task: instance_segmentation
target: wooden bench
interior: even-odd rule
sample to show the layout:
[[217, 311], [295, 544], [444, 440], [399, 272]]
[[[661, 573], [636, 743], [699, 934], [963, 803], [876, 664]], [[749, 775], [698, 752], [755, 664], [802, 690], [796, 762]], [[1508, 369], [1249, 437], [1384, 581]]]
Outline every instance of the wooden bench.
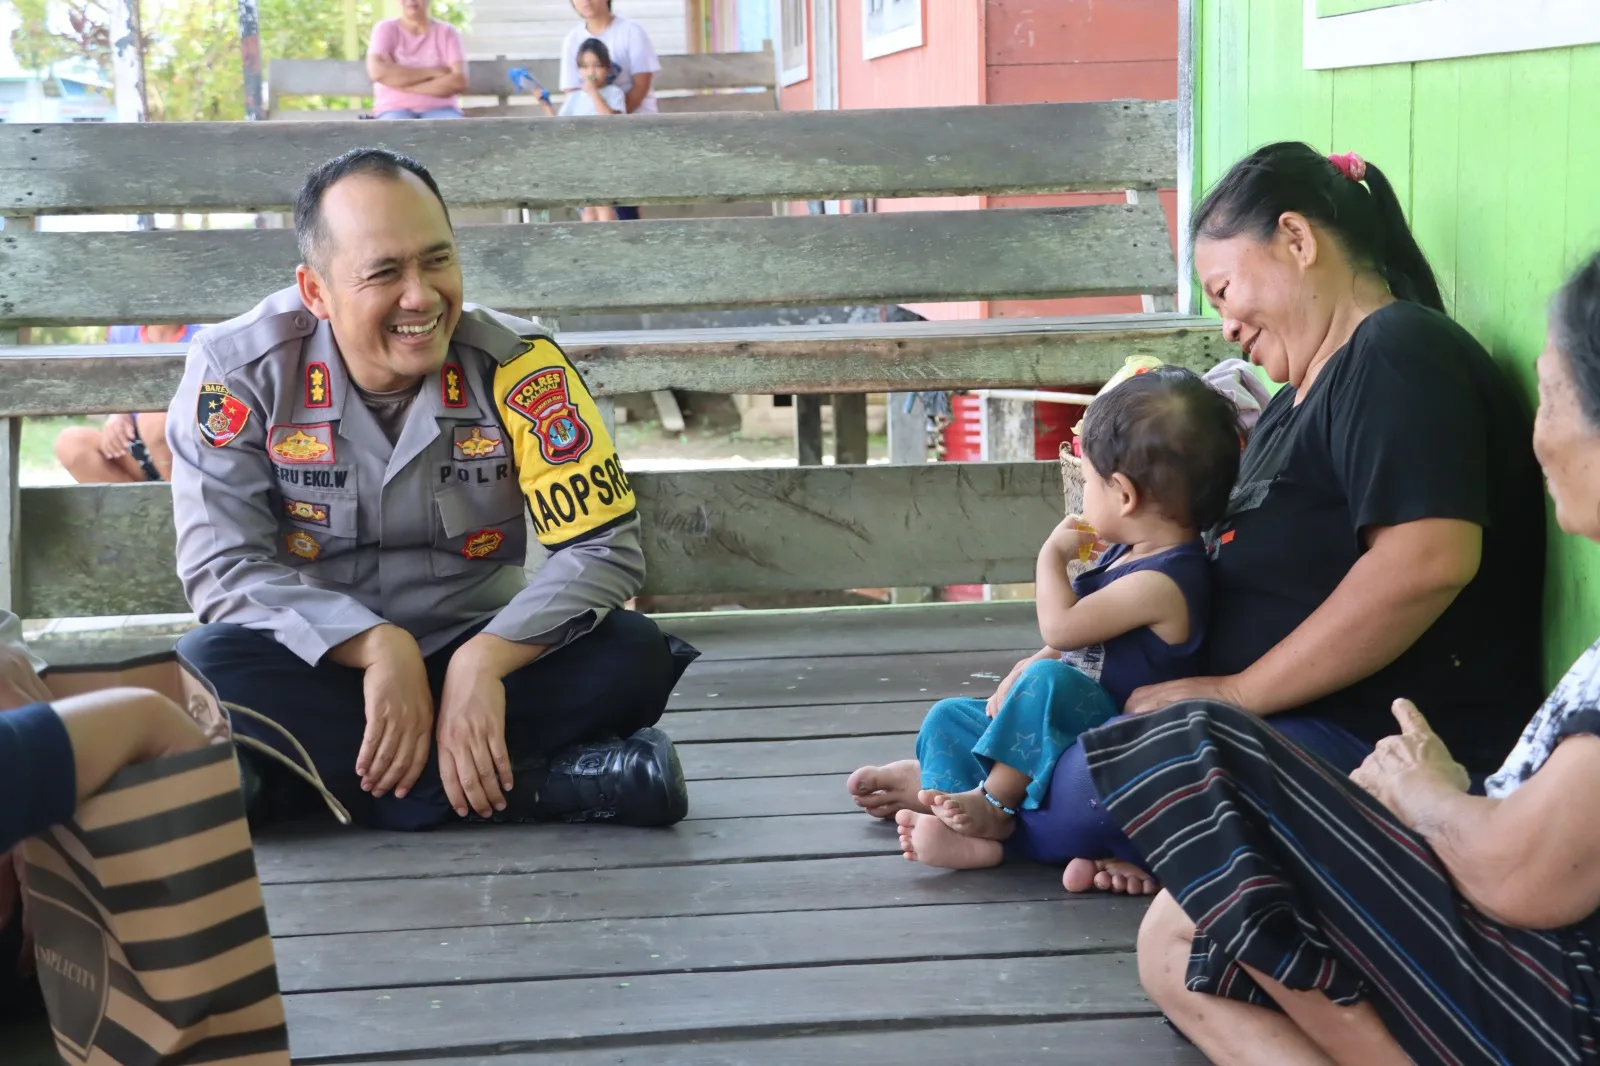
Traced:
[[[356, 144], [379, 144], [415, 155], [432, 168], [452, 205], [550, 207], [589, 202], [676, 203], [1158, 188], [1174, 185], [1174, 105], [1127, 102], [899, 111], [641, 117], [617, 124], [500, 119], [404, 124], [13, 125], [0, 127], [0, 212], [15, 215], [283, 209], [310, 166]], [[1151, 196], [1141, 205], [476, 227], [459, 234], [470, 300], [554, 317], [574, 312], [1174, 293], [1177, 279], [1165, 217]], [[686, 472], [637, 475], [652, 593], [736, 593], [1029, 580], [1037, 546], [1061, 510], [1054, 464], [1024, 462]], [[562, 337], [599, 396], [674, 388], [733, 393], [825, 393], [1073, 384], [1103, 380], [1132, 353], [1201, 369], [1223, 356], [1215, 323], [1166, 313], [1105, 319], [1017, 320]], [[178, 350], [136, 347], [0, 349], [0, 603], [33, 618], [184, 610], [173, 568], [170, 492], [163, 484], [17, 489], [19, 417], [164, 408], [182, 369]], [[297, 258], [289, 231], [27, 232], [14, 219], [0, 235], [0, 331], [45, 324], [216, 321], [244, 311], [288, 280]]]
[[[660, 56], [662, 68], [652, 83], [662, 113], [777, 110], [776, 69], [771, 50], [758, 52], [713, 53]], [[290, 110], [282, 105], [285, 100], [314, 96], [371, 98], [372, 84], [363, 61], [279, 58], [269, 61], [267, 83], [268, 118], [292, 121], [325, 121], [331, 118], [359, 116], [365, 111]], [[508, 71], [519, 66], [528, 70], [553, 94], [560, 93], [559, 60], [500, 58], [468, 62], [468, 85], [463, 97], [495, 97], [497, 104], [464, 107], [467, 117], [502, 117], [525, 110], [527, 103], [511, 104], [513, 93]]]

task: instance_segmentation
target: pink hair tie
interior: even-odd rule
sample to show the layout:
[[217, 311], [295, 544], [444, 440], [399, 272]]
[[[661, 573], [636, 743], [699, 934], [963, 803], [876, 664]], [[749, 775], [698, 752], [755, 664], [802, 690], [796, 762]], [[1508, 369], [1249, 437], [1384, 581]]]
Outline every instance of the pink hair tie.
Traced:
[[1328, 156], [1329, 161], [1348, 179], [1358, 183], [1364, 181], [1366, 174], [1366, 164], [1360, 155], [1353, 152], [1342, 154], [1335, 154]]

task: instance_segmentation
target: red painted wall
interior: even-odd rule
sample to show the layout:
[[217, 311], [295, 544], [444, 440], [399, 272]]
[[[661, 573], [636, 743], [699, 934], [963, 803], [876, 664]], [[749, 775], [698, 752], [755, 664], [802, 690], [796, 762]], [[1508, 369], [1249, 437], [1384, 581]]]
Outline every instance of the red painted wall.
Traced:
[[[987, 103], [1077, 102], [1118, 99], [1164, 100], [1177, 98], [1178, 0], [986, 0], [985, 45]], [[990, 304], [991, 316], [1010, 317], [1137, 312], [1143, 308], [1138, 296], [1038, 301], [1003, 301]], [[990, 198], [990, 207], [1056, 206], [1124, 202], [1123, 194], [1072, 194], [1043, 197], [1009, 196]], [[1176, 192], [1171, 190], [1161, 193], [1171, 229], [1176, 232]]]
[[[923, 46], [870, 60], [862, 58], [862, 0], [838, 0], [839, 106], [853, 109], [1138, 99], [1176, 99], [1178, 0], [924, 0]], [[1063, 300], [972, 302], [913, 306], [929, 318], [1011, 317], [1139, 312], [1143, 302], [1136, 296]], [[877, 211], [1002, 208], [1124, 202], [1122, 193], [877, 200]], [[781, 106], [788, 111], [813, 107], [812, 81], [808, 80], [780, 90]], [[1168, 189], [1159, 195], [1175, 234], [1176, 193]]]

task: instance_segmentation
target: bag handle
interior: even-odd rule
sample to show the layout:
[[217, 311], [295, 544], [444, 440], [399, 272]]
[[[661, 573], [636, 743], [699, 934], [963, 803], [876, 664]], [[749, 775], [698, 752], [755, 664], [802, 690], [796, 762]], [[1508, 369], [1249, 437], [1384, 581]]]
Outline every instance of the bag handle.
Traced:
[[326, 786], [309, 755], [292, 733], [268, 717], [241, 705], [224, 701], [221, 706], [232, 715], [242, 715], [257, 723], [269, 726], [285, 738], [304, 763], [303, 767], [273, 747], [252, 737], [235, 734], [234, 742], [272, 759], [298, 776], [317, 791], [341, 825], [348, 826], [353, 822], [348, 811]]

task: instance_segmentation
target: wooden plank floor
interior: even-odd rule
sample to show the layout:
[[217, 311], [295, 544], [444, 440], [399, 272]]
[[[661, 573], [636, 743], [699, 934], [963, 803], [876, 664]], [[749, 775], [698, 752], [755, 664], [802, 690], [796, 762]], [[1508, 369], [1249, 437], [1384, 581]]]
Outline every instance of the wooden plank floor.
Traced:
[[908, 756], [924, 709], [940, 696], [983, 694], [1037, 638], [1030, 603], [707, 615], [664, 622], [706, 653], [678, 685], [663, 726], [677, 741], [690, 786], [691, 818], [666, 831], [594, 826], [473, 827], [418, 835], [328, 831], [271, 834], [258, 841], [258, 856], [285, 994], [295, 1063], [418, 1062], [431, 1066], [868, 1062], [874, 1065], [1071, 1062], [1194, 1066], [1205, 1061], [1160, 1022], [1138, 985], [1133, 950], [1141, 900], [1065, 897], [1057, 870], [1023, 864], [957, 874], [918, 867], [900, 859], [893, 829], [856, 811], [843, 790], [845, 774], [860, 764]]

